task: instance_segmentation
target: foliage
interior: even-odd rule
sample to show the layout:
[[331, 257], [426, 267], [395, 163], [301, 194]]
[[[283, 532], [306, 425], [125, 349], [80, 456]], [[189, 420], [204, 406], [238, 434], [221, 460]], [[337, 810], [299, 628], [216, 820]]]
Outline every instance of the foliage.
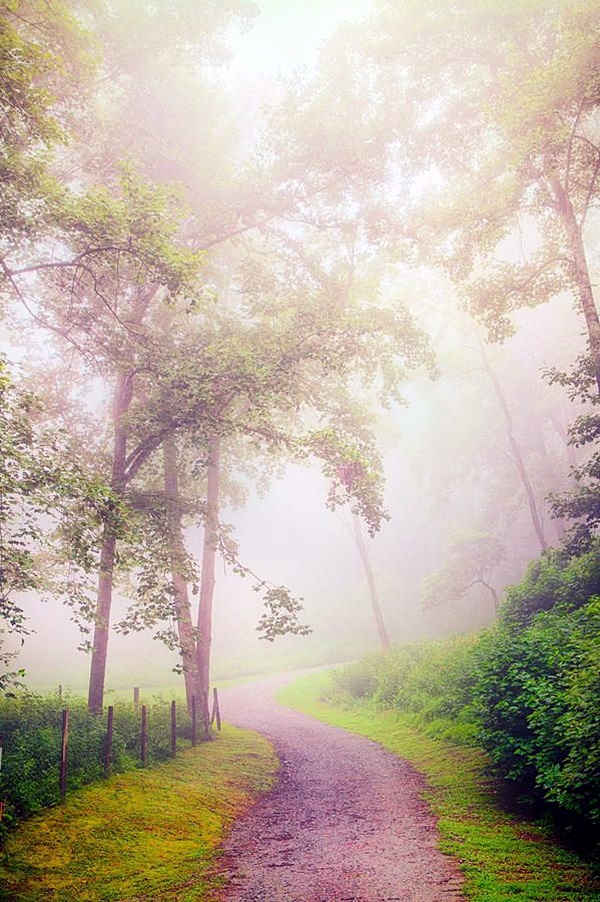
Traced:
[[[0, 357], [0, 612], [7, 631], [23, 636], [27, 634], [26, 618], [18, 600], [19, 592], [51, 590], [51, 581], [48, 577], [47, 565], [50, 554], [58, 555], [62, 572], [73, 566], [88, 571], [96, 563], [90, 551], [96, 545], [103, 512], [110, 504], [110, 492], [103, 483], [86, 472], [75, 456], [69, 436], [63, 431], [40, 427], [41, 402], [34, 394], [18, 387], [11, 376], [6, 360]], [[75, 511], [79, 511], [81, 531], [68, 537], [68, 524]], [[69, 596], [73, 588], [67, 575], [64, 590]], [[0, 674], [0, 687], [10, 678], [10, 674]]]
[[498, 603], [496, 591], [491, 584], [492, 574], [505, 556], [505, 549], [495, 536], [487, 533], [463, 532], [453, 536], [450, 545], [449, 558], [440, 569], [426, 578], [423, 585], [423, 602], [425, 606], [433, 606], [462, 598], [469, 589], [476, 585], [483, 585], [492, 596], [495, 609]]
[[364, 519], [371, 537], [380, 529], [381, 521], [389, 518], [383, 503], [382, 467], [373, 441], [357, 439], [343, 434], [340, 429], [328, 428], [312, 433], [307, 444], [311, 451], [322, 463], [322, 471], [330, 484], [327, 500], [328, 509], [335, 510], [339, 505], [349, 504], [351, 512]]
[[578, 557], [568, 558], [561, 551], [551, 550], [530, 564], [521, 583], [509, 589], [502, 610], [502, 620], [506, 623], [512, 623], [515, 632], [523, 626], [528, 624], [536, 613], [549, 610], [555, 606], [559, 606], [561, 610], [567, 612], [584, 606], [592, 595], [600, 594], [600, 565], [599, 546], [597, 541], [591, 549]]
[[[571, 562], [566, 573], [553, 573], [555, 584], [550, 590], [564, 598], [549, 609], [532, 613], [540, 599], [539, 584], [532, 587], [531, 597], [523, 587], [519, 599], [526, 611], [521, 617], [509, 616], [484, 640], [475, 697], [480, 708], [481, 739], [498, 773], [514, 782], [520, 790], [550, 805], [568, 827], [600, 824], [599, 790], [600, 786], [600, 733], [598, 729], [598, 704], [600, 649], [600, 599], [596, 596], [581, 598], [583, 586], [589, 583], [589, 571], [582, 567], [576, 575]], [[574, 591], [572, 599], [568, 593], [569, 579]]]
[[349, 706], [336, 703], [330, 673], [307, 676], [280, 691], [278, 698], [282, 703], [331, 724], [367, 737], [413, 765], [427, 780], [426, 798], [437, 818], [441, 850], [455, 858], [465, 877], [462, 893], [472, 902], [505, 902], [512, 899], [524, 902], [597, 902], [600, 898], [600, 882], [575, 853], [567, 850], [547, 828], [516, 810], [507, 811], [500, 803], [504, 795], [502, 783], [490, 778], [487, 759], [481, 750], [428, 735], [414, 725], [414, 720], [395, 711], [375, 709], [362, 701]]
[[579, 357], [570, 372], [566, 373], [551, 368], [546, 374], [550, 381], [566, 389], [571, 400], [582, 404], [584, 412], [577, 417], [569, 430], [569, 442], [576, 447], [591, 447], [591, 453], [582, 465], [575, 467], [572, 474], [574, 483], [569, 490], [561, 494], [553, 493], [550, 497], [553, 516], [562, 518], [569, 522], [569, 527], [563, 543], [566, 553], [576, 556], [585, 552], [592, 546], [600, 524], [600, 451], [597, 446], [600, 433], [600, 415], [597, 408], [600, 401], [595, 384], [593, 362], [588, 354]]
[[361, 700], [371, 699], [376, 705], [392, 709], [412, 717], [415, 723], [435, 734], [442, 734], [459, 741], [472, 742], [475, 729], [475, 723], [471, 707], [478, 645], [478, 637], [457, 637], [449, 640], [423, 642], [410, 645], [400, 645], [333, 672], [333, 684], [340, 693]]
[[[69, 712], [68, 790], [76, 789], [103, 776], [106, 727], [106, 716], [91, 715], [82, 700], [72, 697], [42, 696], [27, 692], [0, 696], [0, 731], [3, 747], [2, 769], [0, 773], [0, 798], [8, 803], [2, 824], [9, 825], [44, 808], [58, 803], [60, 799], [58, 773], [61, 743], [62, 710], [66, 706]], [[117, 774], [140, 765], [140, 713], [126, 702], [116, 702], [114, 709], [112, 770]], [[148, 707], [148, 762], [153, 763], [170, 757], [170, 703], [156, 698]], [[182, 706], [178, 711], [178, 735], [189, 737], [190, 721]]]
[[26, 235], [29, 239], [42, 235], [49, 220], [53, 219], [56, 203], [62, 193], [60, 182], [49, 170], [50, 151], [67, 139], [66, 121], [78, 98], [72, 87], [74, 82], [78, 84], [80, 93], [94, 65], [91, 36], [65, 3], [56, 0], [51, 4], [33, 0], [3, 0], [0, 7], [0, 101], [2, 108], [2, 124], [0, 128], [0, 178], [3, 188], [0, 204], [0, 255]]
[[64, 803], [27, 821], [7, 837], [0, 866], [0, 899], [7, 901], [18, 899], [22, 902], [38, 902], [41, 893], [47, 899], [79, 899], [83, 902], [111, 902], [142, 897], [150, 902], [176, 902], [181, 899], [208, 900], [223, 883], [218, 867], [218, 850], [231, 824], [263, 793], [271, 789], [278, 762], [267, 741], [256, 734], [225, 726], [215, 742], [205, 743], [151, 769], [118, 775], [68, 795]]
[[[388, 122], [391, 157], [403, 179], [403, 199], [388, 214], [388, 233], [398, 248], [411, 247], [417, 256], [424, 253], [448, 268], [470, 310], [485, 322], [495, 339], [512, 332], [510, 314], [520, 306], [534, 306], [569, 288], [578, 296], [587, 277], [581, 237], [589, 209], [599, 202], [598, 159], [595, 124], [599, 99], [596, 60], [598, 51], [596, 0], [546, 2], [511, 0], [496, 6], [484, 0], [465, 0], [443, 8], [434, 0], [418, 3], [383, 4], [364, 26], [339, 37], [337, 55], [358, 55], [360, 78], [375, 81], [379, 103], [363, 115]], [[538, 239], [519, 261], [507, 261], [500, 244], [527, 220], [533, 225]], [[415, 204], [411, 194], [415, 176], [428, 180], [422, 203]], [[596, 339], [592, 334], [592, 352], [597, 355]]]
[[600, 824], [599, 792], [600, 788], [599, 676], [600, 670], [600, 558], [597, 547], [578, 558], [568, 558], [553, 550], [531, 564], [523, 582], [509, 590], [499, 623], [481, 638], [402, 646], [349, 666], [334, 675], [335, 686], [344, 694], [398, 711], [424, 730], [458, 740], [476, 741], [485, 748], [497, 774], [511, 782], [519, 793], [545, 806], [565, 827], [583, 832]]

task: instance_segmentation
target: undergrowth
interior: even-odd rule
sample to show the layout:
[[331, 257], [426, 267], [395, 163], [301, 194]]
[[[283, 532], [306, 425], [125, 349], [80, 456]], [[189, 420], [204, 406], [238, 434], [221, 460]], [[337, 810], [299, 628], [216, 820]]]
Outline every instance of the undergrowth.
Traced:
[[[106, 734], [106, 712], [101, 716], [91, 715], [82, 699], [75, 697], [60, 698], [56, 695], [41, 695], [26, 692], [17, 694], [7, 694], [0, 698], [0, 732], [3, 748], [2, 768], [0, 772], [0, 799], [6, 804], [0, 830], [0, 839], [5, 830], [16, 822], [60, 801], [59, 782], [62, 712], [63, 707], [69, 708], [68, 791], [76, 789], [103, 777]], [[140, 713], [129, 702], [114, 702], [114, 718], [111, 769], [114, 774], [126, 772], [140, 766]], [[170, 703], [161, 699], [154, 699], [148, 706], [148, 736], [147, 761], [149, 765], [165, 760], [170, 756]], [[184, 704], [179, 704], [177, 714], [179, 742], [182, 748], [191, 733], [191, 724]]]
[[418, 714], [403, 714], [379, 708], [370, 700], [341, 700], [339, 687], [328, 674], [315, 674], [293, 683], [278, 694], [281, 702], [321, 720], [365, 736], [412, 763], [427, 778], [428, 786], [426, 797], [438, 819], [442, 850], [458, 860], [465, 877], [464, 893], [471, 902], [506, 902], [513, 899], [522, 902], [600, 902], [600, 883], [576, 854], [562, 845], [548, 827], [503, 807], [502, 782], [489, 776], [488, 759], [484, 751], [471, 744], [459, 744], [428, 733], [425, 720], [418, 726]]
[[29, 818], [7, 837], [0, 861], [0, 901], [10, 902], [185, 902], [214, 900], [222, 879], [216, 866], [218, 847], [235, 818], [272, 785], [278, 762], [269, 744], [259, 735], [225, 726], [218, 739], [187, 750], [176, 758], [148, 770], [120, 774], [71, 794], [61, 805]]

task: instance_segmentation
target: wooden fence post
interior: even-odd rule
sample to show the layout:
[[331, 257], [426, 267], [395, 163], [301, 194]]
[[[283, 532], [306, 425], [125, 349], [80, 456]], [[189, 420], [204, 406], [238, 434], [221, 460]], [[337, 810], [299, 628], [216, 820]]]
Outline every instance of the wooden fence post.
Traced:
[[62, 714], [62, 737], [61, 744], [60, 775], [59, 783], [60, 791], [60, 795], [63, 800], [65, 796], [67, 788], [67, 763], [68, 747], [69, 725], [69, 708], [64, 708]]
[[104, 764], [104, 776], [109, 778], [111, 770], [112, 747], [113, 739], [113, 729], [114, 707], [109, 705], [108, 709], [106, 738]]
[[134, 687], [133, 692], [133, 698], [134, 708], [138, 709], [139, 703], [139, 691], [140, 693], [139, 687]]
[[196, 703], [196, 699], [193, 695], [191, 702], [191, 739], [192, 747], [195, 747], [197, 743], [197, 726]]
[[62, 699], [63, 691], [63, 689], [62, 684], [59, 684], [58, 689], [58, 696], [59, 700]]
[[142, 704], [141, 713], [141, 761], [142, 767], [146, 767], [147, 761], [147, 741], [148, 737], [147, 728], [147, 706]]
[[176, 702], [174, 699], [171, 703], [171, 753], [174, 757], [176, 755], [177, 745], [177, 736], [176, 729], [177, 731], [176, 710]]

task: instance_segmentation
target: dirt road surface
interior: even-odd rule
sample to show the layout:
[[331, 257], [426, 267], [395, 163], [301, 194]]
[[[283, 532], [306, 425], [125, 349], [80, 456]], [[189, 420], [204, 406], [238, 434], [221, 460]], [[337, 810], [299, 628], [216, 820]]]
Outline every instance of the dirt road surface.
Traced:
[[279, 678], [232, 688], [222, 693], [223, 716], [230, 723], [262, 732], [273, 744], [282, 764], [278, 784], [237, 823], [225, 844], [223, 863], [229, 882], [222, 898], [227, 902], [452, 902], [463, 899], [460, 874], [454, 862], [438, 850], [436, 822], [421, 796], [425, 781], [410, 765], [368, 740], [277, 705], [273, 694], [291, 678]]

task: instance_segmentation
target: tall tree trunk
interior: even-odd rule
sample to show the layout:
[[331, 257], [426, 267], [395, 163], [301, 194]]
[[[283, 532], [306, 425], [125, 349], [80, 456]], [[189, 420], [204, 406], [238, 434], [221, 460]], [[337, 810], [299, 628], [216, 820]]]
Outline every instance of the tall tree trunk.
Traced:
[[489, 593], [491, 598], [495, 614], [497, 614], [499, 610], [500, 602], [497, 591], [492, 585], [482, 578], [479, 578], [477, 581], [485, 587]]
[[361, 526], [359, 517], [355, 514], [353, 514], [354, 539], [362, 562], [366, 577], [368, 586], [371, 604], [377, 627], [379, 637], [381, 644], [384, 649], [389, 649], [391, 644], [383, 616], [376, 584]]
[[555, 530], [558, 542], [561, 544], [563, 543], [566, 533], [566, 528], [565, 521], [561, 518], [554, 518], [553, 523], [554, 521]]
[[[114, 524], [105, 522], [100, 557], [100, 568], [98, 586], [88, 697], [88, 707], [91, 712], [98, 714], [102, 712], [112, 596], [112, 591], [116, 554], [116, 534]], [[114, 441], [111, 481], [111, 488], [115, 495], [120, 495], [124, 485], [127, 436], [123, 420], [131, 402], [133, 378], [131, 373], [120, 373], [117, 379], [113, 405]]]
[[515, 436], [512, 418], [505, 395], [496, 374], [489, 361], [483, 342], [478, 338], [482, 361], [486, 372], [491, 382], [503, 413], [507, 437], [512, 451], [514, 462], [516, 467], [527, 498], [532, 523], [542, 551], [547, 550], [548, 546], [545, 536], [535, 494], [519, 444]]
[[212, 615], [215, 580], [215, 566], [218, 541], [219, 491], [220, 463], [220, 437], [212, 436], [209, 441], [207, 465], [206, 517], [203, 548], [196, 651], [196, 662], [198, 673], [200, 696], [200, 711], [207, 739], [210, 733], [209, 696], [210, 672], [210, 656], [212, 636]]
[[555, 175], [551, 175], [549, 181], [563, 226], [571, 254], [575, 272], [575, 279], [579, 296], [580, 306], [584, 316], [588, 333], [590, 352], [597, 386], [600, 394], [600, 320], [594, 299], [583, 239], [582, 227], [578, 221], [567, 191]]
[[[116, 535], [114, 525], [108, 522], [104, 528], [100, 557], [100, 566], [88, 697], [88, 709], [94, 713], [102, 713], [113, 583], [116, 554]], [[125, 468], [127, 456], [127, 429], [123, 421], [133, 398], [134, 371], [130, 369], [119, 373], [116, 383], [113, 404], [114, 443], [111, 482], [111, 489], [116, 496], [122, 495], [126, 479]], [[142, 323], [149, 305], [159, 289], [159, 285], [155, 284], [138, 292], [131, 314], [123, 323], [129, 328], [131, 335], [135, 335]]]
[[175, 613], [177, 624], [188, 710], [191, 710], [193, 697], [199, 702], [196, 661], [195, 632], [193, 626], [187, 581], [182, 571], [186, 555], [179, 501], [177, 451], [175, 438], [171, 436], [163, 441], [164, 482], [167, 511], [167, 521]]
[[562, 440], [564, 444], [566, 457], [570, 468], [574, 470], [578, 465], [576, 449], [574, 444], [570, 441], [566, 417], [563, 417], [562, 412], [557, 411], [553, 411], [550, 415], [551, 422], [556, 432]]
[[[575, 447], [570, 441], [568, 432], [567, 419], [562, 415], [562, 411], [557, 410], [553, 410], [550, 415], [550, 420], [556, 432], [564, 444], [565, 449], [566, 459], [571, 471], [574, 471], [577, 467], [577, 459]], [[568, 526], [568, 521], [559, 517], [553, 517], [558, 543], [562, 544], [565, 538]], [[567, 477], [565, 480], [565, 488], [569, 488], [573, 481]]]

